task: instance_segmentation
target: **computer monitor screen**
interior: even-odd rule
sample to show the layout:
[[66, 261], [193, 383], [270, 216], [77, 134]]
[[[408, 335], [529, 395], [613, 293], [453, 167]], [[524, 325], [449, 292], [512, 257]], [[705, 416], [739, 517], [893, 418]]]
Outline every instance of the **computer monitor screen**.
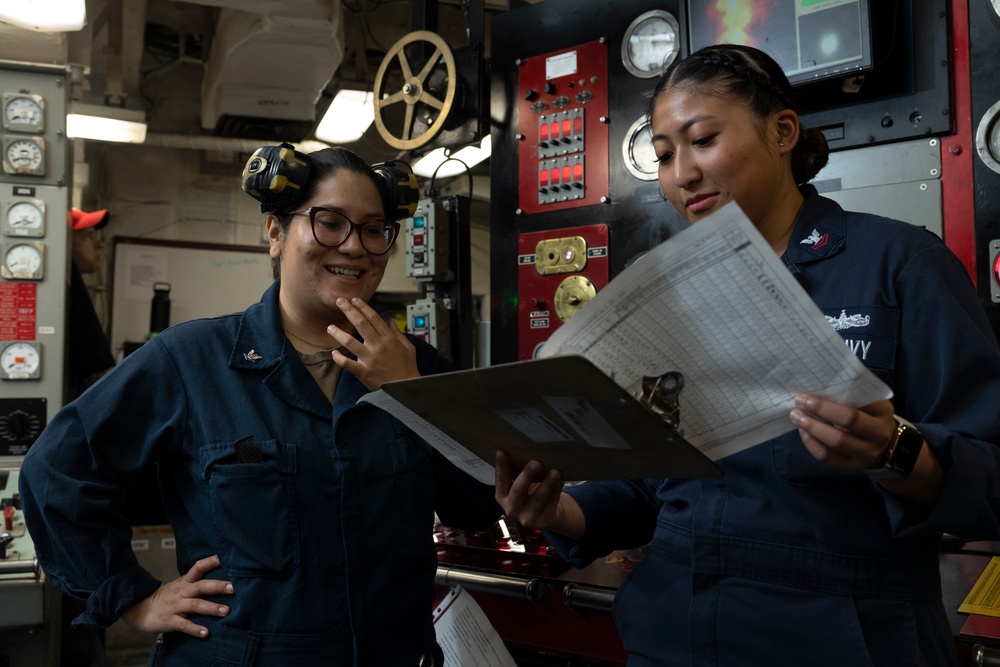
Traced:
[[711, 44], [730, 43], [753, 46], [771, 55], [782, 67], [793, 86], [835, 77], [841, 77], [863, 72], [871, 68], [873, 61], [868, 0], [687, 0], [687, 10], [690, 52]]

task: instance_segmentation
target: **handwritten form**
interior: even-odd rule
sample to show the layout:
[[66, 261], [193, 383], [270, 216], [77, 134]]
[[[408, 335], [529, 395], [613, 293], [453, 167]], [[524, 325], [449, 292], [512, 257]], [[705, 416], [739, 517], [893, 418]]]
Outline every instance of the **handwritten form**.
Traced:
[[738, 206], [732, 203], [647, 253], [608, 284], [596, 297], [553, 334], [540, 351], [541, 357], [569, 354], [582, 354], [629, 392], [639, 393], [642, 377], [676, 371], [683, 373], [685, 385], [679, 396], [680, 426], [685, 438], [713, 461], [792, 430], [788, 416], [797, 393], [811, 393], [857, 407], [892, 396], [891, 390], [863, 366]]
[[[788, 417], [797, 393], [810, 393], [856, 407], [891, 397], [892, 391], [861, 363], [737, 205], [732, 203], [653, 249], [613, 279], [590, 302], [552, 335], [539, 352], [541, 357], [574, 354], [584, 356], [627, 391], [638, 397], [643, 377], [679, 371], [685, 384], [678, 397], [680, 425], [683, 437], [713, 462], [794, 429]], [[379, 390], [361, 398], [394, 414], [460, 468], [485, 483], [493, 483], [493, 467], [384, 392]]]

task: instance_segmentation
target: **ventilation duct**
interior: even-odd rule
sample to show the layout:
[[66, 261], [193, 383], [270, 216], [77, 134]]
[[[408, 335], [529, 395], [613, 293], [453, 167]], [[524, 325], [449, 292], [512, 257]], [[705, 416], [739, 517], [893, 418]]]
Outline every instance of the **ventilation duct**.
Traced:
[[202, 86], [201, 125], [218, 136], [300, 141], [311, 132], [316, 123], [316, 105], [322, 92], [341, 63], [344, 53], [341, 3], [330, 0], [228, 0], [197, 0], [195, 3], [222, 7], [213, 39]]

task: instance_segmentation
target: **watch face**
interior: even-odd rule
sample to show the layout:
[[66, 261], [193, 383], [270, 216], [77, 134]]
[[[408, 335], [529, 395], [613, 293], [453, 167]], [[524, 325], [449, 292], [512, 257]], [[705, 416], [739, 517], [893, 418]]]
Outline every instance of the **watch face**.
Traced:
[[922, 434], [912, 425], [901, 422], [898, 426], [896, 442], [886, 467], [901, 475], [906, 475], [913, 471], [924, 441]]

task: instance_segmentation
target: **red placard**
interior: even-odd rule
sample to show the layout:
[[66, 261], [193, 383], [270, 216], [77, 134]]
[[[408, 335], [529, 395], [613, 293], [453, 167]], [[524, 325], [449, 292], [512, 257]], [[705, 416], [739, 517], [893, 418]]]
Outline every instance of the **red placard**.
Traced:
[[34, 340], [36, 336], [37, 298], [37, 283], [4, 282], [0, 284], [0, 340], [10, 341], [19, 340]]

